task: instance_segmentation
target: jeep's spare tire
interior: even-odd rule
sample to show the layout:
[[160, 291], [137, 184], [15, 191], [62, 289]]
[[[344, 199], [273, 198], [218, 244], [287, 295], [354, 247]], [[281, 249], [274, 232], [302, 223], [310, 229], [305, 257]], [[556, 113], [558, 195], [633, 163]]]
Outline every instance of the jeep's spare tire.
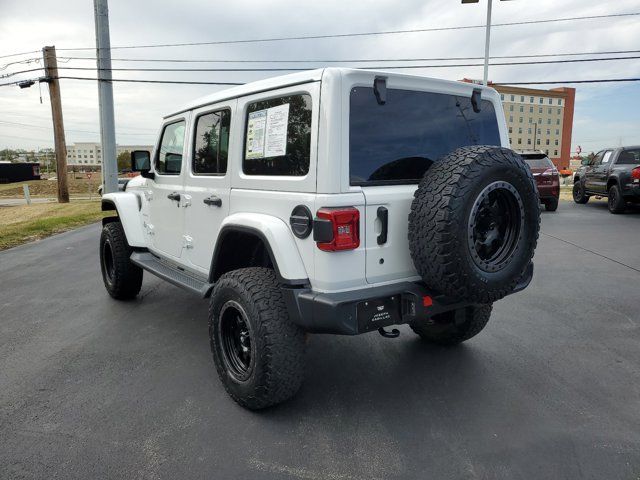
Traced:
[[519, 155], [509, 149], [490, 146], [471, 146], [457, 149], [433, 164], [425, 174], [414, 195], [409, 218], [409, 240], [410, 252], [416, 268], [428, 287], [456, 299], [482, 303], [491, 303], [512, 292], [522, 277], [532, 258], [537, 244], [540, 211], [537, 190], [531, 172]]

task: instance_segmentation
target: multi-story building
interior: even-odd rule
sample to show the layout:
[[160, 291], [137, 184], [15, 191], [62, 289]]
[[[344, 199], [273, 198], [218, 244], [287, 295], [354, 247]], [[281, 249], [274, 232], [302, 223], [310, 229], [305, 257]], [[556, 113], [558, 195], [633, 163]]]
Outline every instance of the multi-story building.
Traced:
[[545, 152], [559, 169], [565, 169], [569, 168], [571, 153], [571, 143], [575, 98], [575, 89], [565, 87], [548, 90], [514, 87], [505, 85], [495, 85], [490, 83], [501, 95], [511, 146], [515, 151], [526, 151], [537, 150]]
[[[67, 164], [72, 165], [77, 165], [98, 166], [102, 164], [102, 148], [100, 143], [94, 142], [81, 142], [67, 145]], [[116, 145], [116, 156], [125, 151], [140, 150], [145, 150], [152, 151], [154, 146], [133, 145]]]

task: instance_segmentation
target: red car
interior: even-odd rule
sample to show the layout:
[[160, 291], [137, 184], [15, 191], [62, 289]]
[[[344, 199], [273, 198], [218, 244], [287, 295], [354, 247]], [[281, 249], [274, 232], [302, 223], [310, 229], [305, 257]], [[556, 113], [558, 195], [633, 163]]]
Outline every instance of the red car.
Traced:
[[536, 181], [539, 194], [540, 202], [544, 204], [547, 211], [556, 211], [558, 207], [560, 188], [559, 174], [557, 169], [551, 160], [544, 153], [538, 152], [526, 152], [520, 154], [528, 165]]

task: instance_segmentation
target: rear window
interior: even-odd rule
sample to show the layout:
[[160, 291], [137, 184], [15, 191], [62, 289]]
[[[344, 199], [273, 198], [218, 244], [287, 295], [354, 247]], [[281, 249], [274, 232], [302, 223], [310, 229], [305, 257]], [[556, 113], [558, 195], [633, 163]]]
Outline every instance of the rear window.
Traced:
[[548, 157], [544, 155], [536, 156], [526, 155], [528, 156], [523, 156], [524, 160], [528, 164], [530, 168], [548, 168], [553, 166], [552, 161]]
[[621, 152], [616, 163], [619, 164], [640, 164], [640, 149], [635, 149], [633, 150], [626, 150]]
[[410, 183], [418, 183], [431, 164], [459, 147], [471, 145], [500, 145], [500, 137], [494, 108], [491, 102], [483, 100], [480, 113], [474, 113], [470, 97], [395, 89], [387, 89], [387, 102], [383, 105], [378, 104], [372, 87], [357, 87], [352, 89], [350, 97], [350, 185], [376, 185]]
[[311, 96], [307, 94], [299, 94], [280, 97], [252, 103], [248, 106], [245, 127], [245, 143], [243, 163], [243, 173], [250, 175], [269, 175], [304, 176], [309, 172], [310, 157], [312, 106]]

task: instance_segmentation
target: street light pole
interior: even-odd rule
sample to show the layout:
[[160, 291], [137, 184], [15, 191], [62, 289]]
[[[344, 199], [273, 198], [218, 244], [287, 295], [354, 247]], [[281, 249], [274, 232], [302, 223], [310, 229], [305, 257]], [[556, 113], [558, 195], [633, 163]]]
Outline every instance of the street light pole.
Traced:
[[485, 51], [484, 66], [483, 84], [488, 86], [488, 71], [489, 65], [490, 43], [491, 20], [492, 12], [492, 0], [488, 0], [488, 2], [486, 28]]
[[[486, 29], [485, 50], [484, 67], [483, 84], [488, 86], [488, 70], [489, 64], [490, 42], [491, 23], [492, 11], [492, 0], [488, 0], [487, 14]], [[473, 3], [479, 3], [480, 0], [461, 0], [462, 4]], [[503, 1], [509, 1], [507, 0], [500, 0]]]

